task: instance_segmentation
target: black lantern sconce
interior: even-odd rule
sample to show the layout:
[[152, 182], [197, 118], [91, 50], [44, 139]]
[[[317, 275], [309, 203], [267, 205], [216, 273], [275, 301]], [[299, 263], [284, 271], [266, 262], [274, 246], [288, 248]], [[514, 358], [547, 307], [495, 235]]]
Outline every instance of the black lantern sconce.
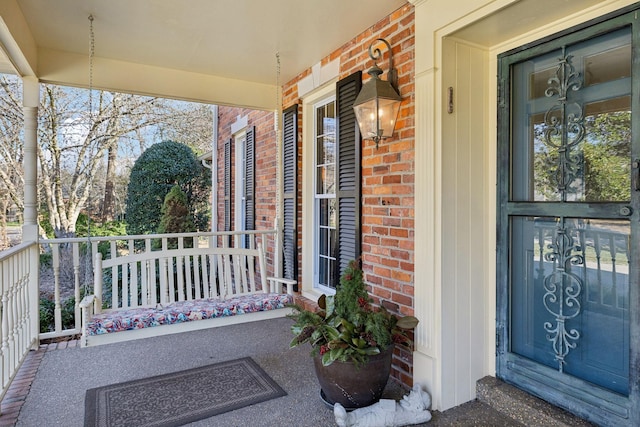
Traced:
[[[372, 78], [364, 84], [355, 101], [353, 106], [363, 139], [370, 139], [375, 141], [377, 150], [380, 139], [392, 137], [402, 99], [398, 92], [397, 71], [393, 65], [393, 58], [390, 44], [384, 39], [378, 38], [369, 46], [369, 56], [375, 63], [368, 73]], [[373, 48], [380, 43], [385, 43], [389, 53], [389, 67], [387, 71], [387, 80], [381, 80], [379, 76], [384, 72], [378, 67], [376, 61], [382, 57], [382, 53], [378, 47]]]

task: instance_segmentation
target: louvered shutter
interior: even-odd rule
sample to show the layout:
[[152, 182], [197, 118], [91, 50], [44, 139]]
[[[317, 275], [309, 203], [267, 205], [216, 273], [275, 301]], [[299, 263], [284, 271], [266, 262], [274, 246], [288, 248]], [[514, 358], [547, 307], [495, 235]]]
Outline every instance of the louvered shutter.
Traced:
[[336, 283], [339, 283], [339, 279], [350, 261], [359, 258], [361, 251], [361, 139], [353, 107], [354, 102], [362, 86], [361, 72], [357, 72], [339, 81], [336, 85], [336, 124], [337, 142], [336, 153], [337, 189], [336, 193], [338, 209], [337, 227], [338, 231], [337, 259], [339, 267], [336, 271]]
[[224, 143], [224, 178], [223, 182], [224, 188], [224, 231], [231, 231], [231, 174], [232, 170], [231, 166], [232, 148], [232, 141], [231, 139]]
[[288, 279], [297, 280], [298, 253], [297, 236], [297, 156], [298, 134], [297, 122], [298, 120], [298, 105], [296, 104], [286, 109], [283, 113], [283, 223], [283, 276]]
[[[250, 127], [246, 133], [246, 154], [245, 177], [245, 186], [244, 190], [245, 196], [245, 230], [255, 230], [255, 127]], [[246, 247], [250, 247], [250, 236], [246, 235]]]

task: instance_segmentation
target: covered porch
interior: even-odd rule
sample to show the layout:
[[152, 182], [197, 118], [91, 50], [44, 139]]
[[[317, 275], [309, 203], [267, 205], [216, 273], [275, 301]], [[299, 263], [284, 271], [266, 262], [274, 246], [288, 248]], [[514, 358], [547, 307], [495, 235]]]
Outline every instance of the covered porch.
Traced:
[[[43, 0], [12, 0], [0, 3], [0, 50], [7, 58], [0, 69], [20, 75], [24, 84], [25, 175], [23, 244], [1, 257], [12, 266], [1, 271], [2, 283], [17, 286], [2, 291], [2, 386], [7, 388], [25, 357], [30, 358], [42, 337], [37, 328], [38, 255], [37, 184], [37, 124], [40, 83], [50, 83], [173, 98], [255, 110], [270, 116], [268, 141], [271, 176], [263, 203], [270, 205], [262, 229], [285, 225], [285, 202], [293, 206], [295, 262], [300, 295], [314, 300], [320, 292], [315, 268], [321, 215], [316, 215], [315, 115], [316, 106], [335, 102], [337, 82], [365, 71], [371, 64], [365, 48], [377, 37], [389, 38], [399, 67], [403, 108], [395, 135], [379, 145], [352, 134], [362, 151], [352, 157], [362, 159], [360, 210], [352, 216], [362, 233], [352, 240], [361, 243], [367, 278], [380, 301], [390, 302], [394, 312], [413, 314], [421, 321], [415, 332], [414, 347], [398, 358], [403, 383], [420, 382], [433, 394], [433, 409], [444, 411], [477, 399], [477, 381], [497, 373], [496, 352], [507, 348], [507, 300], [498, 298], [508, 281], [497, 277], [499, 269], [496, 251], [506, 251], [508, 246], [496, 240], [498, 217], [497, 171], [506, 158], [497, 152], [499, 110], [504, 103], [505, 83], [496, 79], [500, 55], [557, 37], [576, 27], [584, 27], [638, 7], [635, 0], [457, 0], [404, 0], [293, 2], [289, 0], [209, 2], [195, 0], [190, 10], [171, 1], [111, 2], [64, 0], [54, 3]], [[332, 425], [331, 413], [321, 420], [300, 410], [309, 403], [312, 413], [323, 413], [306, 350], [288, 350], [289, 331], [281, 326], [282, 342], [268, 352], [250, 340], [226, 342], [230, 349], [212, 351], [209, 337], [222, 331], [208, 330], [152, 340], [172, 339], [169, 347], [145, 340], [90, 350], [93, 360], [77, 360], [73, 373], [91, 372], [84, 381], [107, 383], [126, 380], [135, 372], [132, 360], [168, 373], [205, 360], [223, 360], [250, 353], [282, 385], [290, 394], [258, 408], [281, 417], [276, 424]], [[78, 348], [46, 352], [21, 415], [37, 409], [29, 403], [39, 388], [64, 401], [51, 403], [53, 413], [61, 407], [79, 411], [86, 388], [59, 382], [68, 372], [61, 361], [69, 355], [85, 358]], [[636, 267], [631, 297], [630, 340], [635, 358], [623, 366], [637, 366], [640, 328]], [[637, 425], [639, 401], [638, 372], [631, 370], [629, 397], [621, 398], [628, 416], [621, 425]], [[122, 367], [92, 371], [94, 360], [110, 364], [110, 347], [135, 354]], [[87, 15], [95, 16], [96, 50], [92, 86], [89, 70]], [[249, 123], [240, 115], [214, 143], [231, 142]], [[285, 190], [285, 141], [294, 148], [292, 189]], [[607, 418], [594, 418], [589, 401], [562, 406], [607, 426]], [[293, 138], [286, 139], [284, 114], [291, 109], [297, 113], [290, 119]], [[227, 327], [236, 334], [261, 326], [249, 324]], [[188, 348], [188, 354], [158, 354], [165, 348]], [[244, 408], [242, 424], [250, 423], [254, 409]], [[283, 264], [271, 259], [274, 273]], [[268, 321], [283, 326], [287, 319]], [[64, 333], [57, 323], [54, 335]], [[552, 386], [545, 398], [554, 397]], [[554, 371], [548, 377], [565, 376]], [[230, 413], [224, 419], [234, 425]]]
[[[288, 425], [315, 427], [335, 425], [333, 411], [320, 398], [318, 381], [313, 373], [313, 362], [308, 347], [289, 348], [291, 320], [281, 318], [171, 335], [81, 349], [75, 341], [65, 341], [57, 344], [41, 345], [39, 350], [30, 352], [13, 388], [9, 392], [2, 404], [3, 413], [0, 417], [0, 425], [32, 426], [40, 425], [83, 426], [86, 391], [91, 388], [184, 370], [223, 361], [250, 357], [283, 388], [287, 395], [188, 424], [195, 426], [228, 426], [253, 425], [278, 427]], [[516, 426], [522, 425], [484, 404], [475, 401], [444, 412], [433, 412], [433, 419], [426, 426], [458, 426], [487, 425]], [[406, 388], [392, 379], [388, 383], [383, 397], [397, 399], [406, 393]]]

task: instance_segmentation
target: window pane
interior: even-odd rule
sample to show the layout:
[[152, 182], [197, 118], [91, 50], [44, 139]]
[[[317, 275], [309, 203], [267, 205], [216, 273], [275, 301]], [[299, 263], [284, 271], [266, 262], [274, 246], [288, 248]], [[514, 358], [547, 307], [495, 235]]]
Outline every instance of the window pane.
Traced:
[[328, 255], [329, 253], [329, 247], [330, 243], [329, 242], [328, 229], [322, 228], [321, 228], [319, 234], [319, 241], [320, 239], [319, 248], [319, 254], [322, 255]]
[[325, 184], [324, 184], [326, 172], [326, 168], [323, 166], [317, 166], [316, 169], [316, 194], [320, 195], [324, 193], [324, 188]]
[[[630, 195], [631, 100], [628, 96], [584, 104], [584, 131], [588, 135], [570, 149], [574, 160], [573, 178], [566, 186], [567, 201], [629, 201]], [[531, 117], [533, 170], [533, 197], [535, 201], [559, 201], [561, 194], [558, 190], [558, 185], [562, 182], [562, 178], [558, 176], [566, 159], [559, 148], [561, 144], [561, 134], [546, 134], [545, 115], [539, 114]], [[546, 115], [546, 123], [557, 119], [557, 111]], [[566, 132], [569, 140], [576, 140], [578, 131]]]
[[325, 173], [324, 178], [324, 183], [323, 194], [335, 194], [335, 167], [332, 163], [331, 165], [327, 165], [324, 169]]
[[585, 56], [584, 60], [585, 74], [585, 85], [588, 86], [615, 80], [625, 78], [631, 76], [631, 44], [612, 49], [589, 56]]
[[511, 200], [518, 201], [608, 202], [626, 202], [630, 200], [631, 116], [631, 60], [630, 35], [628, 30], [618, 30], [593, 44], [586, 42], [572, 47], [571, 52], [560, 49], [514, 65], [510, 99], [513, 110], [511, 173]]
[[319, 258], [318, 267], [318, 280], [320, 285], [328, 286], [329, 285], [328, 280], [328, 261], [325, 257], [321, 257]]
[[328, 277], [327, 286], [331, 287], [332, 288], [336, 288], [335, 278], [335, 274], [336, 262], [333, 258], [328, 261]]
[[336, 183], [335, 168], [336, 158], [335, 145], [335, 100], [316, 107], [315, 116], [315, 167], [316, 215], [314, 219], [316, 231], [316, 239], [314, 251], [316, 259], [318, 285], [335, 288], [333, 274], [335, 267], [335, 257], [337, 249], [335, 245], [336, 231], [336, 210], [335, 187]]
[[549, 68], [542, 70], [533, 72], [530, 74], [529, 91], [529, 99], [543, 98], [546, 96], [545, 93], [548, 87], [548, 83], [549, 79], [555, 75], [555, 68]]
[[336, 210], [337, 200], [334, 198], [330, 198], [332, 199], [328, 199], [328, 207], [329, 213], [328, 211], [329, 225], [330, 227], [335, 228], [337, 224], [336, 225], [337, 215], [337, 208]]

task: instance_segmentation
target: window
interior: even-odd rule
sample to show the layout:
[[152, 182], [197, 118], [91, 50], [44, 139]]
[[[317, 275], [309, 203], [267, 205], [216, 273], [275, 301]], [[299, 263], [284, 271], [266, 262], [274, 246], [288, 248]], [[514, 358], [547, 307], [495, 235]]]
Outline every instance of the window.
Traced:
[[315, 197], [314, 220], [316, 238], [315, 239], [315, 282], [318, 286], [335, 289], [336, 285], [335, 276], [337, 253], [336, 182], [336, 133], [335, 98], [331, 99], [315, 105], [314, 139], [315, 143]]
[[339, 277], [350, 261], [359, 257], [361, 244], [360, 221], [361, 204], [360, 195], [361, 171], [360, 165], [361, 153], [361, 140], [352, 106], [361, 86], [361, 73], [357, 72], [339, 81], [334, 85], [326, 86], [308, 97], [303, 104], [303, 157], [302, 246], [302, 272], [303, 294], [313, 299], [321, 293], [332, 292], [339, 283]]
[[[233, 213], [233, 230], [255, 230], [255, 127], [250, 127], [234, 136], [235, 137], [225, 142], [224, 147], [224, 231], [231, 231]], [[249, 243], [248, 237], [241, 243], [243, 247]], [[235, 179], [232, 183], [232, 174]]]
[[235, 171], [236, 177], [235, 181], [234, 202], [234, 230], [240, 231], [246, 229], [245, 217], [246, 209], [246, 196], [245, 192], [246, 184], [246, 172], [245, 168], [246, 162], [246, 132], [243, 131], [235, 136]]

